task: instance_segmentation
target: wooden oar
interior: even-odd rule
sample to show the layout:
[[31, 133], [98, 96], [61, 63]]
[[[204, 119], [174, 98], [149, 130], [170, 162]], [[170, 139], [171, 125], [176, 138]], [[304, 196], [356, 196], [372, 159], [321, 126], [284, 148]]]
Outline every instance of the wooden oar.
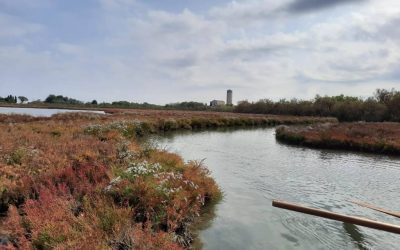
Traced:
[[381, 230], [398, 234], [400, 234], [400, 226], [392, 224], [376, 221], [364, 218], [344, 215], [324, 210], [317, 209], [315, 208], [311, 208], [283, 201], [273, 200], [271, 204], [275, 207], [281, 208], [294, 211], [303, 213], [317, 216], [325, 218], [344, 222], [354, 224], [371, 228]]
[[390, 215], [395, 217], [400, 218], [400, 212], [398, 212], [387, 210], [383, 208], [377, 207], [367, 203], [355, 201], [349, 201], [360, 206], [364, 207], [377, 211]]

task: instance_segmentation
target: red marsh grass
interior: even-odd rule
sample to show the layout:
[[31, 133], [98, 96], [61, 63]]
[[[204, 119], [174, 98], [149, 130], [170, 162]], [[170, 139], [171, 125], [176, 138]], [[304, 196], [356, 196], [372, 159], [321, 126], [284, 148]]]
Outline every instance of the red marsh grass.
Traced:
[[162, 150], [137, 143], [138, 138], [150, 133], [158, 133], [171, 130], [239, 126], [255, 126], [285, 124], [306, 124], [324, 121], [335, 121], [334, 119], [305, 117], [242, 115], [229, 113], [133, 110], [127, 112], [105, 115], [85, 113], [72, 113], [58, 114], [51, 117], [33, 117], [22, 115], [0, 115], [0, 237], [1, 247], [8, 249], [162, 249], [180, 249], [190, 247], [193, 240], [192, 224], [200, 214], [203, 208], [218, 201], [221, 197], [221, 192], [205, 166], [200, 162], [184, 162], [180, 156]]
[[85, 118], [68, 114], [69, 119], [57, 116], [47, 120], [0, 124], [0, 211], [3, 216], [0, 227], [0, 235], [2, 242], [6, 242], [8, 249], [24, 249], [28, 248], [41, 249], [73, 249], [85, 247], [87, 249], [178, 249], [190, 246], [193, 234], [189, 231], [189, 225], [200, 213], [203, 206], [219, 199], [221, 195], [218, 187], [203, 165], [194, 162], [186, 163], [178, 156], [158, 149], [141, 146], [136, 143], [136, 123], [117, 121], [108, 124], [102, 119]]
[[399, 123], [391, 123], [387, 122], [381, 123], [370, 123], [361, 122], [357, 123], [323, 124], [305, 126], [292, 126], [294, 127], [281, 126], [276, 129], [276, 138], [284, 142], [312, 147], [323, 148], [343, 149], [370, 152], [374, 153], [393, 154], [400, 155], [400, 127]]

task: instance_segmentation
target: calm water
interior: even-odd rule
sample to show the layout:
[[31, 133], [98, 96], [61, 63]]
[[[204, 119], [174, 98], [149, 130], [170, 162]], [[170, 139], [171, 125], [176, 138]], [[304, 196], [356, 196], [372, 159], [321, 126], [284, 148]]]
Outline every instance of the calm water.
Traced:
[[294, 212], [282, 210], [271, 206], [272, 199], [281, 199], [341, 213], [378, 219], [387, 222], [400, 224], [400, 220], [352, 204], [347, 200], [361, 200], [393, 210], [400, 210], [400, 190], [399, 186], [400, 172], [400, 158], [333, 151], [308, 149], [281, 144], [275, 140], [273, 128], [223, 132], [198, 132], [178, 134], [158, 139], [160, 145], [180, 154], [187, 160], [194, 159], [204, 159], [212, 174], [225, 193], [225, 198], [216, 208], [214, 218], [209, 227], [200, 232], [200, 236], [204, 249], [400, 249], [400, 236], [379, 231], [319, 218]]
[[88, 112], [92, 113], [105, 114], [104, 111], [81, 110], [77, 110], [59, 109], [48, 109], [28, 108], [16, 108], [0, 107], [0, 113], [7, 114], [24, 114], [34, 116], [42, 116], [49, 117], [53, 115], [58, 113], [73, 112]]

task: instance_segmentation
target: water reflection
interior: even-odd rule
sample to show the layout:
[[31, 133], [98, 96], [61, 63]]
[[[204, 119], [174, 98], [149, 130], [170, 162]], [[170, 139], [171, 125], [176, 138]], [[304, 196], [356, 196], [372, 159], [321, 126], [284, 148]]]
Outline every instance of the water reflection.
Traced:
[[105, 112], [104, 111], [90, 110], [84, 110], [54, 109], [50, 109], [30, 108], [16, 108], [0, 107], [0, 114], [18, 114], [36, 116], [40, 116], [49, 117], [53, 115], [58, 113], [77, 112], [94, 113], [101, 114], [105, 114]]
[[319, 158], [322, 160], [329, 160], [333, 159], [332, 153], [327, 151], [321, 150], [319, 154]]
[[291, 242], [294, 243], [294, 246], [299, 246], [299, 240], [295, 237], [289, 234], [283, 233], [281, 233], [281, 236]]
[[211, 227], [216, 216], [216, 204], [210, 204], [208, 205], [202, 209], [200, 217], [196, 218], [196, 220], [193, 224], [193, 228], [192, 228], [196, 235], [195, 236], [193, 244], [193, 248], [196, 249], [203, 249], [203, 244], [198, 234], [201, 230], [205, 230]]
[[365, 244], [365, 238], [358, 226], [354, 225], [355, 224], [343, 223], [343, 227], [346, 232], [352, 239], [356, 246], [361, 250], [367, 250], [368, 248], [364, 246]]

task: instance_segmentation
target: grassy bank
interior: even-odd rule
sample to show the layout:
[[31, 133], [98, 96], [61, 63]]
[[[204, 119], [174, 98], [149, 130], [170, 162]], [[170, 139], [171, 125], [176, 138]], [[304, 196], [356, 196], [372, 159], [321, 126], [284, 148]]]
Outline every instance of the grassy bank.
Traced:
[[40, 121], [0, 124], [1, 145], [0, 158], [0, 209], [5, 217], [1, 225], [1, 236], [10, 248], [31, 248], [40, 249], [67, 248], [76, 249], [84, 246], [93, 249], [178, 249], [188, 246], [192, 240], [192, 233], [188, 230], [191, 223], [199, 214], [203, 206], [220, 198], [220, 191], [207, 170], [201, 163], [195, 162], [186, 163], [177, 155], [149, 147], [137, 144], [135, 138], [141, 134], [136, 122], [118, 121], [106, 121], [101, 116], [69, 114], [65, 117], [61, 115], [48, 120]]
[[400, 127], [398, 123], [387, 123], [361, 123], [317, 124], [309, 126], [292, 126], [294, 127], [281, 126], [276, 129], [276, 138], [281, 141], [292, 144], [300, 145], [317, 148], [341, 149], [384, 154], [391, 154], [400, 155]]
[[205, 206], [217, 202], [221, 196], [220, 190], [201, 162], [184, 162], [180, 156], [142, 144], [138, 144], [137, 139], [151, 133], [159, 133], [182, 129], [203, 129], [217, 127], [253, 126], [284, 124], [307, 124], [327, 120], [307, 117], [253, 116], [205, 112], [151, 111], [131, 111], [105, 115], [82, 113], [68, 113], [55, 115], [51, 117], [34, 117], [22, 115], [0, 115], [0, 223], [0, 245], [12, 249], [67, 249], [85, 248], [92, 249], [180, 249], [190, 246], [194, 237], [190, 228]]
[[[338, 122], [336, 118], [331, 118], [304, 116], [263, 115], [245, 114], [241, 114], [225, 112], [187, 111], [167, 110], [153, 110], [131, 109], [109, 109], [105, 110], [110, 116], [106, 116], [98, 114], [94, 114], [85, 120], [95, 120], [98, 122], [108, 122], [114, 120], [134, 120], [150, 124], [158, 130], [169, 129], [168, 126], [163, 125], [167, 123], [174, 124], [171, 129], [185, 129], [198, 128], [221, 127], [244, 126], [258, 126], [263, 125], [270, 126], [286, 124], [286, 125], [297, 124], [308, 124], [329, 122], [334, 123]], [[83, 118], [75, 113], [70, 114], [58, 114], [51, 117], [34, 117], [27, 115], [14, 115], [0, 114], [0, 123], [18, 123], [25, 122], [40, 121], [81, 119]]]

